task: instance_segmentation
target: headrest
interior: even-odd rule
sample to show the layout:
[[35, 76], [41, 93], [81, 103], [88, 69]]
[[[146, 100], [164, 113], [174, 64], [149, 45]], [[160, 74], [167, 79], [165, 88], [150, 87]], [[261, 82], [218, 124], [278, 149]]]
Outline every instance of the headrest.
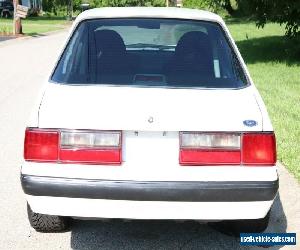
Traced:
[[102, 55], [108, 54], [109, 55], [122, 54], [126, 52], [126, 48], [124, 42], [122, 38], [116, 31], [110, 30], [100, 30], [95, 32], [96, 41], [96, 45], [98, 57]]
[[176, 48], [175, 52], [176, 56], [185, 56], [185, 54], [193, 53], [197, 54], [201, 53], [202, 54], [212, 53], [211, 48], [211, 43], [209, 38], [207, 34], [203, 32], [199, 31], [192, 31], [184, 34], [180, 39], [176, 47]]

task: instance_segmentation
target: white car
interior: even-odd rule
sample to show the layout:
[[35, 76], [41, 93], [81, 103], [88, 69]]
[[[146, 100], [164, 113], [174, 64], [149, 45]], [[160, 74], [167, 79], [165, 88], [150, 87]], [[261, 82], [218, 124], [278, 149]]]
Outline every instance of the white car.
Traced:
[[213, 222], [224, 221], [239, 231], [263, 231], [267, 226], [271, 207], [278, 190], [275, 135], [263, 101], [253, 83], [243, 60], [224, 22], [219, 16], [209, 12], [189, 9], [169, 8], [102, 8], [85, 11], [77, 17], [61, 54], [46, 84], [42, 95], [26, 128], [24, 150], [24, 160], [21, 171], [21, 182], [28, 204], [28, 216], [32, 227], [39, 231], [58, 231], [67, 229], [69, 218], [102, 218], [192, 220]]

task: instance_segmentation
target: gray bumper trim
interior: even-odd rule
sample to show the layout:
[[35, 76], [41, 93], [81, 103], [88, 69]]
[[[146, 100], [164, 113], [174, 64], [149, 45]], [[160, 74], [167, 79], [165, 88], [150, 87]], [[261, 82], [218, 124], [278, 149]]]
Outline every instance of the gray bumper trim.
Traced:
[[85, 179], [48, 177], [25, 175], [21, 175], [21, 181], [24, 192], [29, 195], [38, 196], [66, 197], [73, 198], [105, 199], [120, 200], [153, 201], [171, 201], [194, 202], [231, 202], [254, 201], [267, 201], [275, 198], [279, 186], [278, 181], [244, 181], [208, 182], [164, 181], [124, 181]]

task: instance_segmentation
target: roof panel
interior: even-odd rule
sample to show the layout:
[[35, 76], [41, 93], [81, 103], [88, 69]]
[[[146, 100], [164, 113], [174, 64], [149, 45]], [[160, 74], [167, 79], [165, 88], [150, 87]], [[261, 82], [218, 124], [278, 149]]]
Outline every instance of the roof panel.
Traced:
[[136, 18], [140, 17], [147, 18], [169, 18], [182, 19], [203, 20], [212, 21], [221, 23], [223, 22], [220, 16], [208, 11], [199, 10], [183, 8], [176, 8], [170, 7], [166, 8], [162, 7], [107, 7], [103, 8], [98, 8], [87, 10], [82, 13], [77, 17], [75, 22], [79, 22], [85, 19], [102, 18]]

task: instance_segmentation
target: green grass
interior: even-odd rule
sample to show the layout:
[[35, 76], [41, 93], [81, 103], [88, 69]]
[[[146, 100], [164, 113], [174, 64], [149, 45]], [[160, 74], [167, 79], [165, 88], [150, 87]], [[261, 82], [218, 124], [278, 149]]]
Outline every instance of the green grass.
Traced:
[[295, 44], [284, 37], [284, 28], [276, 24], [267, 24], [264, 29], [257, 29], [253, 22], [238, 19], [232, 20], [227, 19], [227, 24], [236, 42], [247, 65], [254, 82], [263, 98], [266, 105], [276, 133], [277, 140], [278, 160], [284, 164], [288, 169], [300, 182], [300, 57], [292, 53]]
[[[65, 28], [70, 22], [66, 21], [66, 19], [61, 17], [30, 17], [30, 18], [22, 20], [23, 33], [26, 35], [35, 35], [40, 34]], [[6, 19], [0, 18], [0, 33], [12, 33], [13, 29], [13, 23], [12, 19]]]

